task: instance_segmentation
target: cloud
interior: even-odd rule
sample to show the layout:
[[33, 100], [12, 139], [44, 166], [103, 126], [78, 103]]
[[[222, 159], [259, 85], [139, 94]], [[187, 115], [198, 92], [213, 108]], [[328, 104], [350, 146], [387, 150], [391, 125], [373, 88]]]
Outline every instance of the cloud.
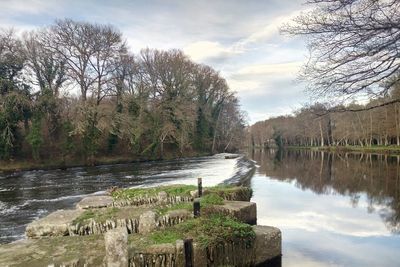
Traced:
[[[244, 67], [229, 75], [227, 80], [230, 88], [238, 92], [244, 92], [255, 95], [266, 94], [271, 93], [279, 89], [281, 95], [284, 90], [292, 94], [293, 92], [294, 85], [292, 84], [302, 63], [303, 62], [287, 62], [289, 63], [267, 64], [260, 64], [244, 66]], [[283, 84], [284, 88], [281, 87]]]
[[2, 0], [1, 3], [2, 9], [2, 13], [13, 16], [18, 15], [35, 15], [40, 14], [47, 13], [52, 10], [54, 10], [57, 5], [56, 1], [52, 1], [30, 0], [22, 0], [24, 1], [18, 0]]
[[291, 75], [289, 76], [295, 75], [299, 70], [302, 64], [302, 62], [296, 61], [294, 62], [281, 63], [271, 64], [262, 64], [252, 65], [246, 66], [238, 70], [233, 76], [237, 78], [245, 78], [251, 76], [256, 76], [263, 75], [261, 76], [270, 75]]
[[222, 59], [230, 57], [244, 52], [231, 46], [226, 47], [218, 42], [214, 41], [199, 41], [190, 44], [183, 48], [184, 52], [190, 56], [194, 61], [204, 61], [208, 59]]

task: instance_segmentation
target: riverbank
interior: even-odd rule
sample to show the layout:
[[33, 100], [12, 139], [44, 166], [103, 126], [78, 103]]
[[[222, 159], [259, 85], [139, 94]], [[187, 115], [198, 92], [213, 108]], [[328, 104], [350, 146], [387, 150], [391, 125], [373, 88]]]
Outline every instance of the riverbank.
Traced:
[[373, 153], [385, 154], [396, 155], [400, 155], [400, 146], [363, 146], [365, 147], [359, 146], [322, 146], [324, 147], [318, 146], [286, 146], [285, 148], [289, 149], [293, 149], [297, 150], [301, 149], [322, 151], [343, 152], [352, 152]]
[[52, 159], [40, 161], [20, 160], [10, 160], [8, 161], [0, 160], [0, 173], [9, 173], [22, 171], [39, 170], [44, 170], [63, 169], [77, 167], [99, 166], [101, 165], [118, 164], [135, 163], [155, 161], [163, 161], [176, 159], [184, 157], [189, 157], [187, 158], [196, 157], [207, 156], [211, 155], [210, 153], [192, 152], [193, 153], [188, 153], [181, 157], [174, 155], [167, 155], [163, 158], [149, 157], [125, 156], [101, 156], [97, 157], [93, 163], [89, 164], [82, 159], [72, 159], [65, 162], [55, 159], [57, 160]]

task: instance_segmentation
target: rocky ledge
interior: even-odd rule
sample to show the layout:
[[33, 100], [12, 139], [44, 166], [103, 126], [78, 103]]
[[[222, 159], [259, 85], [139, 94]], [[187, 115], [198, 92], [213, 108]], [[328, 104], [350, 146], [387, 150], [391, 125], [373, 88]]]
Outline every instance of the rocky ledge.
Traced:
[[74, 210], [60, 210], [30, 224], [25, 231], [28, 239], [0, 246], [0, 266], [172, 266], [259, 266], [281, 255], [281, 231], [273, 227], [256, 225], [256, 204], [249, 201], [251, 197], [251, 189], [243, 187], [220, 186], [196, 190], [194, 186], [175, 185], [143, 189], [124, 189], [114, 190], [105, 196], [91, 196], [80, 201]]

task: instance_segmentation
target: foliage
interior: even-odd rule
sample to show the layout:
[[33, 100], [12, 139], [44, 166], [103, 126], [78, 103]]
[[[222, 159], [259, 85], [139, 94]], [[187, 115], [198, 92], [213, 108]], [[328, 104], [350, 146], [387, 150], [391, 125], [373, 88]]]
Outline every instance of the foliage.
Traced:
[[32, 124], [30, 130], [30, 131], [27, 137], [28, 141], [32, 148], [33, 158], [34, 160], [38, 160], [40, 156], [39, 153], [40, 146], [42, 145], [43, 141], [43, 139], [41, 131], [42, 119], [40, 115], [40, 113], [36, 113], [32, 120]]

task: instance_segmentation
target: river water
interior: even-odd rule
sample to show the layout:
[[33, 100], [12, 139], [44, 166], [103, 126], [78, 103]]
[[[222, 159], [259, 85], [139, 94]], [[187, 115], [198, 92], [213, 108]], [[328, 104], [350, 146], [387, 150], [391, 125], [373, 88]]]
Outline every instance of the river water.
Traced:
[[250, 181], [254, 192], [253, 201], [257, 203], [258, 224], [276, 226], [282, 230], [283, 240], [283, 249], [282, 266], [369, 266], [396, 267], [400, 265], [400, 157], [367, 154], [314, 152], [308, 151], [253, 151], [250, 155], [258, 164], [257, 171]]
[[[258, 223], [262, 225], [272, 225], [281, 229], [283, 237], [283, 249], [282, 266], [288, 267], [295, 266], [400, 266], [400, 157], [392, 157], [380, 155], [345, 153], [332, 153], [309, 151], [256, 151], [249, 152], [249, 158], [253, 159], [257, 167], [250, 180], [245, 180], [254, 190], [252, 201], [257, 202]], [[243, 158], [225, 159], [224, 153], [215, 156], [157, 162], [122, 164], [83, 168], [72, 168], [67, 170], [31, 171], [0, 176], [0, 243], [6, 243], [23, 238], [26, 225], [30, 222], [58, 209], [72, 208], [82, 197], [92, 194], [101, 194], [110, 186], [130, 187], [177, 183], [197, 184], [197, 177], [202, 177], [205, 187], [225, 182], [236, 182], [253, 173], [253, 165]]]

